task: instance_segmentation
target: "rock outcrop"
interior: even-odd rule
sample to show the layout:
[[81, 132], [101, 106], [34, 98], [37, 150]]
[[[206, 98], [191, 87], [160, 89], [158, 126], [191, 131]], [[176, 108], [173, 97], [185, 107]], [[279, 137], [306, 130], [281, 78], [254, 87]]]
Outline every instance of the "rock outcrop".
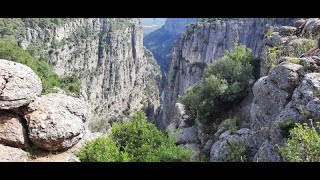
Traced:
[[[293, 36], [295, 28], [282, 27], [274, 29], [278, 30], [272, 34], [267, 40], [277, 36], [282, 40], [275, 44], [271, 45], [267, 44], [265, 48], [272, 48], [272, 46], [282, 45], [284, 48], [282, 53], [285, 57], [280, 58], [274, 68], [268, 71], [265, 69], [268, 75], [259, 79], [254, 86], [254, 98], [251, 109], [251, 127], [259, 140], [257, 144], [258, 150], [254, 156], [254, 161], [260, 162], [265, 161], [269, 162], [284, 161], [283, 157], [279, 154], [279, 147], [283, 147], [287, 136], [285, 130], [282, 129], [280, 125], [283, 121], [291, 119], [295, 122], [302, 123], [310, 123], [309, 119], [319, 119], [319, 102], [318, 93], [320, 85], [320, 78], [319, 69], [315, 59], [320, 57], [317, 52], [308, 57], [292, 57], [292, 52], [298, 50], [311, 41], [303, 37]], [[282, 29], [282, 34], [277, 31]], [[312, 29], [309, 33], [315, 32]]]
[[28, 142], [27, 132], [26, 127], [26, 121], [19, 116], [19, 115], [4, 111], [5, 110], [0, 110], [0, 144], [2, 144], [14, 147], [21, 148], [27, 148], [29, 143]]
[[80, 99], [75, 98], [61, 94], [49, 94], [38, 98], [33, 102], [27, 106], [24, 111], [25, 117], [28, 123], [28, 135], [30, 139], [34, 144], [43, 149], [50, 151], [54, 151], [67, 149], [71, 147], [77, 143], [84, 135], [85, 127], [86, 116], [84, 104]]
[[[308, 33], [315, 33], [317, 26], [313, 26], [314, 29], [306, 31], [301, 35], [296, 36], [297, 28], [289, 26], [267, 26], [263, 23], [265, 19], [257, 19], [250, 21], [232, 19], [234, 20], [218, 21], [211, 23], [198, 23], [198, 25], [191, 25], [188, 30], [175, 45], [166, 86], [165, 95], [162, 126], [167, 127], [167, 131], [181, 131], [180, 137], [180, 143], [188, 141], [182, 141], [181, 137], [194, 137], [190, 135], [197, 134], [199, 142], [190, 141], [190, 144], [197, 144], [201, 152], [210, 156], [210, 161], [221, 162], [230, 152], [230, 143], [239, 143], [248, 148], [246, 160], [259, 162], [263, 161], [270, 162], [286, 161], [279, 152], [279, 147], [284, 147], [288, 132], [282, 126], [283, 122], [289, 119], [301, 123], [310, 123], [308, 119], [320, 119], [320, 105], [319, 101], [320, 83], [320, 53], [316, 52], [307, 57], [298, 57], [314, 46], [314, 41], [309, 39]], [[186, 89], [194, 84], [202, 82], [203, 71], [207, 63], [222, 56], [223, 50], [232, 48], [233, 41], [229, 40], [230, 37], [252, 49], [255, 55], [261, 59], [260, 79], [256, 81], [252, 87], [252, 93], [230, 111], [223, 113], [228, 116], [241, 116], [241, 120], [247, 122], [240, 124], [239, 131], [233, 131], [226, 129], [221, 130], [217, 125], [205, 124], [199, 124], [196, 119], [191, 120], [196, 124], [185, 123], [183, 127], [179, 127], [182, 122], [186, 122], [183, 117], [187, 116], [183, 110], [183, 106], [176, 102], [178, 96], [184, 95]], [[255, 40], [246, 37], [247, 33], [254, 34]], [[190, 129], [197, 129], [198, 133], [191, 133]], [[248, 113], [241, 113], [236, 110], [242, 109]]]
[[165, 77], [168, 72], [169, 66], [169, 58], [172, 51], [173, 43], [179, 38], [180, 34], [186, 31], [186, 26], [193, 22], [199, 21], [198, 20], [198, 18], [167, 18], [166, 22], [165, 23], [161, 28], [156, 30], [145, 36], [143, 42], [146, 47], [154, 54], [156, 60], [160, 66], [161, 67], [161, 71]]
[[0, 162], [27, 162], [28, 157], [26, 152], [20, 149], [7, 146], [1, 145], [0, 143]]
[[11, 109], [19, 107], [28, 104], [33, 101], [36, 97], [40, 95], [42, 90], [42, 86], [40, 78], [28, 67], [19, 63], [14, 62], [6, 60], [0, 59], [0, 109]]
[[[19, 63], [4, 60], [0, 60], [0, 71], [2, 79], [6, 80], [2, 93], [5, 98], [8, 93], [13, 104], [7, 103], [5, 108], [10, 107], [10, 110], [0, 110], [0, 161], [28, 161], [27, 153], [23, 150], [30, 150], [30, 148], [40, 147], [42, 149], [48, 151], [53, 151], [66, 150], [72, 147], [79, 142], [88, 130], [86, 121], [87, 119], [87, 108], [83, 99], [73, 97], [62, 94], [50, 94], [39, 96], [42, 90], [41, 81], [37, 75], [29, 68]], [[16, 101], [14, 94], [25, 100], [23, 103]]]
[[247, 157], [242, 157], [243, 159], [248, 158], [250, 161], [250, 154], [256, 145], [254, 135], [249, 129], [245, 128], [239, 130], [234, 134], [232, 134], [228, 131], [220, 135], [219, 140], [214, 143], [211, 148], [210, 153], [210, 162], [221, 162], [225, 156], [229, 156], [229, 152], [231, 154], [230, 143], [243, 143], [244, 148], [247, 148]]
[[[21, 32], [16, 34], [15, 37], [20, 46], [25, 49], [33, 49], [35, 58], [42, 57], [46, 57], [58, 75], [67, 75], [74, 74], [80, 78], [81, 84], [81, 90], [80, 94], [85, 100], [88, 106], [89, 117], [106, 117], [111, 118], [126, 115], [131, 112], [138, 109], [149, 109], [153, 108], [155, 112], [160, 105], [158, 92], [148, 93], [154, 97], [148, 97], [147, 89], [145, 81], [151, 79], [157, 80], [157, 72], [159, 68], [154, 65], [155, 59], [145, 56], [145, 51], [143, 47], [143, 35], [140, 20], [136, 18], [67, 18], [65, 19], [48, 19], [44, 21], [36, 19], [20, 19], [23, 25]], [[155, 89], [159, 89], [157, 83], [151, 85]], [[149, 99], [154, 99], [149, 103], [144, 103]], [[5, 19], [7, 22], [11, 19]], [[151, 105], [146, 108], [145, 105]]]
[[292, 92], [299, 83], [304, 74], [303, 66], [300, 65], [283, 63], [277, 67], [270, 71], [269, 76], [262, 77], [254, 84], [253, 91], [254, 97], [251, 108], [251, 129], [257, 130], [275, 120], [278, 115], [285, 107], [290, 100]]
[[252, 49], [255, 55], [259, 55], [263, 44], [261, 44], [267, 28], [265, 24], [270, 21], [267, 19], [251, 19], [241, 18], [239, 19], [233, 19], [219, 20], [211, 23], [207, 22], [199, 22], [196, 24], [189, 26], [186, 32], [182, 34], [178, 41], [175, 44], [173, 48], [170, 66], [164, 92], [164, 101], [162, 125], [164, 127], [168, 126], [174, 113], [174, 106], [178, 98], [176, 97], [184, 95], [186, 89], [197, 83], [201, 83], [203, 79], [203, 70], [208, 63], [223, 56], [225, 50], [229, 50], [233, 47], [235, 42], [241, 43]]

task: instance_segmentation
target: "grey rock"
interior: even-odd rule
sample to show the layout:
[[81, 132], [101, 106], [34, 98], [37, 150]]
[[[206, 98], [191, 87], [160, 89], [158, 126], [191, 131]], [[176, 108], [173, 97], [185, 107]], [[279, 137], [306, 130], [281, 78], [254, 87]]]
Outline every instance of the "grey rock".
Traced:
[[319, 72], [319, 67], [318, 65], [313, 58], [309, 57], [302, 57], [304, 58], [300, 58], [300, 62], [302, 66], [303, 64], [303, 68], [304, 67], [306, 72], [309, 73], [315, 72]]
[[42, 90], [42, 84], [40, 79], [32, 70], [32, 69], [26, 66], [19, 63], [14, 62], [2, 59], [0, 59], [0, 109], [11, 109], [19, 107], [28, 104], [33, 101], [36, 97], [40, 95]]
[[62, 150], [67, 149], [71, 147], [77, 143], [83, 136], [85, 128], [86, 114], [86, 108], [83, 101], [79, 99], [68, 96], [61, 94], [49, 94], [38, 98], [33, 102], [23, 109], [25, 116], [28, 122], [28, 134], [31, 141], [36, 145], [43, 149], [50, 151]]
[[287, 36], [294, 35], [296, 31], [296, 28], [291, 26], [280, 26], [278, 30], [279, 34], [282, 36]]
[[198, 137], [197, 130], [196, 126], [192, 126], [192, 127], [182, 129], [182, 133], [177, 135], [177, 140], [178, 144], [187, 144], [198, 143], [199, 141]]
[[269, 76], [270, 80], [274, 82], [279, 88], [284, 90], [290, 93], [292, 93], [295, 88], [296, 88], [304, 74], [304, 70], [303, 66], [295, 64], [289, 63], [282, 63], [271, 71], [270, 70]]
[[249, 134], [251, 132], [250, 129], [246, 128], [243, 128], [239, 130], [235, 133], [240, 135]]
[[178, 129], [178, 127], [176, 123], [175, 122], [171, 122], [173, 123], [169, 123], [171, 124], [166, 128], [166, 132], [173, 133], [177, 131]]
[[[81, 86], [81, 95], [88, 107], [88, 117], [100, 116], [117, 117], [124, 114], [128, 116], [133, 110], [145, 110], [150, 121], [154, 122], [160, 108], [159, 86], [161, 78], [161, 74], [160, 69], [151, 53], [143, 47], [143, 34], [139, 18], [122, 19], [116, 18], [72, 18], [66, 22], [59, 24], [53, 24], [49, 27], [35, 24], [25, 26], [26, 35], [20, 39], [20, 45], [25, 49], [35, 45], [47, 50], [51, 49], [55, 52], [50, 54], [44, 50], [44, 55], [48, 58], [49, 62], [54, 65], [54, 69], [57, 74], [62, 76], [74, 73], [80, 78]], [[55, 46], [58, 42], [60, 46]], [[82, 35], [86, 35], [85, 39]]]
[[301, 26], [306, 20], [302, 19], [300, 19], [294, 22], [294, 26], [297, 28]]
[[306, 33], [311, 34], [315, 34], [319, 33], [319, 30], [320, 22], [319, 18], [309, 18], [307, 21], [307, 22], [304, 29]]
[[276, 84], [272, 82], [268, 76], [260, 78], [253, 87], [253, 91], [254, 97], [250, 112], [251, 114], [251, 130], [258, 130], [262, 127], [270, 125], [276, 118], [279, 113], [283, 110], [285, 106], [290, 100], [291, 94], [279, 88]]
[[266, 30], [269, 28], [266, 25], [269, 19], [255, 18], [240, 18], [236, 19], [231, 19], [218, 21], [210, 23], [200, 23], [196, 26], [189, 26], [188, 29], [175, 44], [172, 51], [172, 56], [167, 78], [167, 83], [164, 89], [163, 114], [161, 125], [165, 127], [169, 125], [174, 114], [174, 109], [178, 95], [183, 96], [187, 89], [192, 86], [203, 81], [203, 73], [204, 69], [197, 65], [201, 64], [205, 65], [223, 56], [225, 50], [231, 50], [236, 42], [243, 44], [252, 49], [254, 54], [258, 56], [261, 51]]
[[215, 142], [214, 143], [211, 148], [210, 153], [210, 162], [219, 162], [223, 161], [221, 157], [226, 156], [230, 153], [230, 149], [228, 144], [232, 142], [244, 142], [248, 148], [250, 157], [248, 157], [248, 160], [251, 161], [251, 156], [253, 157], [254, 152], [255, 154], [255, 148], [257, 147], [257, 143], [255, 138], [255, 134], [251, 131], [246, 128], [238, 130], [241, 133], [233, 134], [229, 134], [227, 135], [223, 138]]
[[281, 38], [281, 37], [278, 32], [273, 32], [271, 36], [266, 38], [265, 40], [264, 38], [264, 44], [270, 46], [275, 46], [281, 44], [283, 42]]
[[230, 130], [228, 130], [226, 131], [219, 136], [219, 139], [223, 139], [229, 136], [230, 136], [231, 132], [230, 134]]
[[281, 162], [282, 160], [282, 158], [279, 153], [275, 146], [271, 144], [267, 141], [260, 147], [260, 148], [257, 154], [255, 155], [254, 160], [256, 162]]
[[208, 140], [205, 145], [203, 149], [203, 152], [207, 155], [211, 154], [210, 153], [211, 148], [214, 143], [214, 141], [212, 140]]
[[0, 162], [27, 162], [28, 158], [27, 153], [24, 151], [20, 149], [7, 146], [6, 146], [0, 144]]
[[215, 138], [219, 138], [221, 134], [225, 132], [225, 129], [221, 128], [219, 129], [218, 129], [214, 135]]
[[220, 162], [224, 161], [222, 159], [223, 156], [227, 156], [230, 152], [230, 150], [228, 144], [228, 143], [235, 142], [243, 140], [240, 136], [236, 135], [232, 135], [225, 138], [223, 139], [215, 142], [212, 146], [210, 152], [210, 162]]
[[0, 111], [0, 144], [3, 144], [9, 146], [20, 148], [27, 148], [29, 144], [28, 141], [28, 137], [26, 127], [26, 122], [17, 115], [1, 110]]
[[179, 146], [183, 148], [183, 149], [187, 149], [191, 150], [191, 160], [194, 161], [200, 161], [200, 156], [201, 152], [199, 144], [193, 143], [189, 144], [184, 144]]
[[186, 124], [187, 123], [183, 121], [185, 120], [184, 118], [185, 112], [184, 105], [180, 103], [176, 103], [175, 106], [174, 117], [173, 121], [180, 126], [180, 124], [183, 124], [184, 127]]

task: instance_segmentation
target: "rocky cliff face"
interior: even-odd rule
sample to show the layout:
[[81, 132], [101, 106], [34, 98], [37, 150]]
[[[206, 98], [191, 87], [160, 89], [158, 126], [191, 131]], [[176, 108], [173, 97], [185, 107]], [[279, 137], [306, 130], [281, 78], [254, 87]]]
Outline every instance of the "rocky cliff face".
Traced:
[[[223, 122], [217, 127], [213, 127], [208, 124], [201, 124], [197, 122], [190, 128], [186, 122], [190, 119], [185, 112], [182, 104], [176, 102], [172, 120], [166, 130], [169, 131], [176, 131], [180, 129], [182, 133], [177, 136], [179, 144], [186, 144], [200, 147], [200, 149], [193, 149], [197, 154], [204, 153], [210, 157], [210, 161], [217, 162], [225, 161], [225, 157], [230, 157], [232, 152], [237, 154], [243, 147], [245, 154], [245, 161], [266, 162], [286, 161], [279, 152], [279, 147], [284, 147], [284, 143], [288, 137], [288, 130], [282, 126], [288, 119], [294, 123], [306, 123], [310, 125], [309, 119], [319, 119], [319, 101], [320, 65], [318, 61], [320, 58], [320, 52], [315, 52], [307, 57], [298, 57], [315, 45], [315, 41], [309, 38], [314, 37], [320, 33], [319, 28], [320, 24], [318, 19], [313, 21], [305, 29], [307, 33], [297, 36], [296, 33], [299, 21], [295, 22], [296, 27], [288, 26], [272, 26], [273, 32], [269, 32], [267, 36], [260, 42], [261, 71], [262, 77], [255, 82], [252, 87], [252, 91], [236, 108], [243, 108], [247, 113], [246, 118], [250, 123], [241, 125], [235, 131], [230, 129], [228, 130], [223, 128]], [[179, 78], [184, 77], [185, 73], [180, 72], [184, 64], [180, 63], [178, 69]], [[189, 79], [181, 79], [175, 83], [185, 82]], [[239, 115], [235, 110], [231, 116]], [[201, 71], [190, 71], [188, 72], [201, 73]], [[184, 50], [179, 55], [183, 57]]]
[[182, 32], [186, 31], [186, 26], [189, 24], [198, 20], [198, 18], [168, 18], [165, 23], [161, 28], [156, 30], [145, 36], [144, 41], [144, 45], [150, 50], [151, 50], [155, 57], [155, 58], [160, 66], [163, 73], [165, 75], [167, 74], [169, 63], [169, 57], [172, 51], [173, 44], [175, 40], [177, 40], [179, 36]]
[[202, 22], [189, 26], [187, 32], [183, 33], [178, 41], [174, 45], [167, 79], [165, 87], [165, 92], [163, 112], [162, 126], [167, 126], [170, 121], [173, 114], [174, 106], [177, 101], [178, 96], [184, 94], [186, 89], [197, 83], [202, 81], [203, 71], [207, 63], [219, 58], [223, 55], [225, 50], [229, 50], [233, 47], [234, 43], [241, 43], [252, 49], [255, 55], [259, 56], [262, 46], [262, 40], [267, 29], [266, 24], [270, 21], [267, 19], [255, 19], [238, 19], [218, 20], [212, 23]]
[[190, 23], [198, 21], [199, 18], [168, 18], [166, 22], [163, 27], [165, 30], [172, 34], [179, 34], [185, 32], [186, 28]]
[[[91, 18], [88, 19], [78, 18], [68, 20], [63, 23], [57, 24], [25, 23], [25, 34], [20, 37], [16, 37], [19, 41], [20, 46], [28, 50], [34, 50], [34, 56], [43, 56], [48, 57], [49, 62], [54, 65], [55, 71], [60, 75], [70, 74], [74, 73], [80, 77], [81, 81], [81, 94], [88, 104], [89, 112], [89, 117], [96, 116], [116, 116], [126, 114], [134, 109], [149, 108], [153, 107], [154, 113], [159, 106], [159, 93], [156, 82], [157, 76], [161, 76], [152, 56], [143, 48], [142, 41], [142, 31], [139, 19]], [[146, 93], [151, 86], [155, 90], [151, 93]]]

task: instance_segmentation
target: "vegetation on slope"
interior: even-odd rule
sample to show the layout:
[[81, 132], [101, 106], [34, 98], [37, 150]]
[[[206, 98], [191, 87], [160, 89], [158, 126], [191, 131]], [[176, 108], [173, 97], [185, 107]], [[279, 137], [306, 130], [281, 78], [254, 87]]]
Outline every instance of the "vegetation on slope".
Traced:
[[176, 145], [174, 139], [166, 134], [158, 130], [153, 124], [148, 122], [146, 116], [143, 112], [136, 112], [130, 122], [119, 124], [115, 123], [112, 128], [110, 136], [106, 137], [101, 137], [87, 142], [85, 146], [77, 153], [82, 162], [168, 162], [173, 161], [177, 162], [184, 161], [189, 161], [191, 152]]
[[188, 89], [185, 96], [179, 99], [185, 106], [188, 113], [193, 119], [198, 118], [200, 122], [206, 122], [214, 119], [221, 115], [221, 111], [227, 110], [240, 101], [246, 96], [249, 83], [253, 76], [253, 68], [252, 64], [256, 61], [251, 50], [242, 45], [236, 45], [233, 51], [226, 51], [225, 55], [221, 58], [209, 64], [204, 73], [204, 81], [202, 85], [196, 85]]
[[316, 122], [316, 126], [313, 126], [313, 124], [311, 121], [311, 127], [309, 127], [306, 123], [302, 124], [296, 124], [296, 128], [295, 126], [291, 131], [290, 129], [290, 134], [285, 144], [285, 147], [279, 149], [281, 154], [287, 161], [292, 162], [319, 162], [320, 160], [320, 137], [317, 131], [318, 129], [319, 131], [319, 124], [320, 122]]
[[26, 32], [26, 28], [24, 27], [35, 27], [35, 25], [37, 25], [41, 27], [46, 27], [56, 25], [63, 25], [63, 24], [72, 20], [71, 18], [0, 18], [0, 34], [2, 37], [6, 35], [7, 36], [13, 36], [17, 38], [18, 39], [21, 37], [25, 36]]
[[0, 39], [0, 58], [9, 60], [24, 64], [31, 68], [41, 79], [42, 82], [43, 92], [41, 93], [45, 94], [53, 92], [57, 92], [56, 87], [60, 88], [64, 90], [69, 94], [72, 93], [79, 96], [80, 90], [80, 83], [79, 79], [75, 75], [60, 77], [55, 73], [52, 66], [48, 63], [47, 59], [43, 58], [43, 57], [38, 60], [33, 57], [27, 52], [21, 48], [15, 43], [13, 39], [9, 38]]

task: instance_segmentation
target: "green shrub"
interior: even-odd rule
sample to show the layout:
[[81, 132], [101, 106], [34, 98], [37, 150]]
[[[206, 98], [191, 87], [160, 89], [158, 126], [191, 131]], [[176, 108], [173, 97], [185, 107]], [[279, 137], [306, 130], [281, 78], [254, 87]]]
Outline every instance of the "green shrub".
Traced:
[[65, 76], [61, 77], [60, 82], [60, 84], [61, 88], [65, 90], [67, 94], [71, 94], [72, 93], [76, 95], [77, 96], [79, 95], [81, 86], [80, 84], [80, 80], [79, 80], [78, 76], [75, 75], [75, 74], [71, 74], [73, 75]]
[[27, 156], [32, 159], [36, 159], [42, 152], [42, 150], [38, 147], [34, 145], [32, 145], [29, 147], [28, 148], [27, 150], [26, 148]]
[[26, 34], [26, 30], [24, 26], [24, 22], [19, 18], [0, 18], [0, 34], [2, 37], [7, 36], [11, 36], [18, 37], [16, 38], [22, 37]]
[[319, 162], [320, 160], [320, 137], [318, 133], [317, 132], [316, 128], [319, 128], [319, 123], [318, 121], [316, 126], [315, 128], [312, 124], [310, 128], [306, 123], [302, 124], [296, 124], [296, 128], [295, 126], [291, 131], [290, 129], [290, 138], [286, 140], [285, 147], [281, 148], [279, 148], [279, 150], [281, 154], [287, 161], [292, 162]]
[[298, 45], [293, 48], [293, 51], [289, 51], [287, 56], [292, 57], [299, 57], [315, 46], [316, 42], [316, 40], [313, 40], [309, 39], [309, 40], [304, 42], [301, 44], [296, 44]]
[[218, 129], [223, 129], [225, 131], [230, 130], [231, 133], [235, 133], [238, 129], [239, 131], [240, 123], [240, 119], [237, 117], [232, 117], [234, 118], [227, 119], [222, 122], [219, 126]]
[[288, 137], [289, 135], [289, 131], [294, 128], [295, 122], [295, 120], [293, 119], [286, 119], [282, 121], [279, 123], [280, 130], [281, 129], [283, 132], [285, 137]]
[[250, 63], [254, 62], [253, 59], [255, 59], [251, 50], [242, 45], [235, 45], [234, 50], [230, 51], [226, 51], [225, 56], [209, 64], [204, 73], [205, 80], [202, 85], [197, 85], [187, 90], [186, 95], [180, 98], [180, 101], [184, 104], [189, 115], [198, 117], [199, 121], [204, 123], [211, 119], [217, 118], [221, 112], [227, 110], [240, 101], [246, 96], [247, 92], [246, 90], [249, 84], [249, 81], [252, 77], [252, 66]]
[[125, 162], [129, 160], [128, 158], [128, 154], [125, 152], [121, 152], [119, 148], [115, 145], [114, 141], [110, 138], [103, 137], [99, 137], [91, 141], [89, 141], [85, 144], [84, 148], [80, 149], [81, 150], [77, 154], [80, 160], [80, 161], [89, 162]]
[[249, 152], [250, 152], [248, 145], [242, 140], [238, 141], [234, 141], [228, 142], [227, 143], [228, 148], [227, 153], [226, 153], [221, 156], [221, 161], [226, 162], [244, 162], [248, 161]]
[[196, 85], [192, 87], [191, 87], [186, 90], [186, 95], [182, 97], [179, 97], [179, 101], [185, 105], [185, 108], [189, 115], [191, 119], [195, 119], [197, 116], [199, 107], [202, 100], [201, 96], [200, 98], [201, 93], [200, 95], [201, 86], [197, 85]]
[[283, 46], [284, 45], [279, 45], [272, 47], [269, 48], [266, 55], [266, 60], [264, 61], [263, 68], [267, 70], [268, 73], [271, 69], [273, 69], [278, 63], [279, 58], [285, 56], [287, 57], [291, 57], [287, 62], [298, 64], [300, 63], [299, 57], [310, 49], [316, 44], [316, 40], [310, 40], [303, 42], [300, 44], [295, 45], [290, 51]]
[[268, 28], [267, 35], [266, 33], [267, 37], [271, 37], [271, 36], [274, 31], [273, 27], [272, 29], [271, 27], [269, 30]]
[[[90, 142], [80, 151], [79, 156], [81, 161], [115, 161], [146, 162], [156, 162], [179, 161], [189, 161], [191, 152], [188, 150], [183, 149], [176, 145], [174, 139], [166, 134], [158, 130], [153, 124], [148, 122], [146, 116], [143, 112], [136, 112], [130, 122], [119, 124], [115, 123], [112, 128], [110, 136], [97, 140], [100, 142], [95, 142], [96, 140]], [[111, 155], [107, 146], [110, 145], [115, 153]]]
[[282, 56], [283, 56], [284, 47], [282, 46], [276, 46], [269, 48], [266, 55], [266, 60], [264, 61], [263, 68], [268, 72], [275, 67], [278, 63], [279, 58]]
[[80, 82], [78, 78], [74, 75], [68, 76], [61, 78], [55, 73], [52, 66], [48, 62], [48, 60], [41, 58], [37, 60], [24, 50], [15, 43], [13, 39], [7, 38], [0, 39], [0, 58], [5, 59], [23, 64], [31, 68], [40, 78], [42, 82], [43, 92], [41, 93], [45, 94], [58, 91], [53, 88], [58, 87], [64, 90], [68, 93], [74, 93], [75, 95], [79, 95], [80, 89]]

